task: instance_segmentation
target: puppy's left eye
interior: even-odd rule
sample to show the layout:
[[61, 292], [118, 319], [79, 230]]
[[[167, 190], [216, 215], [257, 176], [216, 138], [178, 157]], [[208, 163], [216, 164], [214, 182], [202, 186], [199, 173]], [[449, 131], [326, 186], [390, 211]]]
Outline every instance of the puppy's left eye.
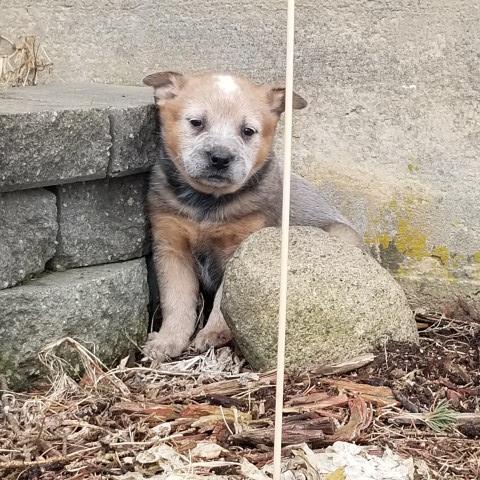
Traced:
[[257, 133], [256, 130], [250, 127], [244, 127], [242, 131], [243, 135], [247, 136], [245, 137], [250, 137]]
[[195, 128], [199, 128], [203, 127], [203, 121], [199, 119], [190, 119], [189, 121], [191, 125]]

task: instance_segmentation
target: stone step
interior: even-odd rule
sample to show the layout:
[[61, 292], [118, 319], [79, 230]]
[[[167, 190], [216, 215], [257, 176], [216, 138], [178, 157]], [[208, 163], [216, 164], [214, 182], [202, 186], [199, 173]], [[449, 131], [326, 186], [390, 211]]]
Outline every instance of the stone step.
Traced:
[[[83, 342], [105, 362], [110, 364], [127, 355], [134, 347], [134, 342], [141, 344], [145, 338], [147, 327], [148, 290], [145, 258], [124, 262], [46, 274], [23, 285], [0, 291], [0, 371], [7, 381], [10, 388], [24, 388], [42, 372], [37, 358], [39, 351], [48, 344], [66, 336], [73, 337]], [[78, 359], [72, 358], [74, 367]]]
[[159, 152], [159, 138], [151, 89], [143, 87], [86, 84], [70, 85], [51, 85], [9, 89], [2, 97], [0, 103], [0, 190], [2, 192], [120, 176], [146, 171], [153, 163]]

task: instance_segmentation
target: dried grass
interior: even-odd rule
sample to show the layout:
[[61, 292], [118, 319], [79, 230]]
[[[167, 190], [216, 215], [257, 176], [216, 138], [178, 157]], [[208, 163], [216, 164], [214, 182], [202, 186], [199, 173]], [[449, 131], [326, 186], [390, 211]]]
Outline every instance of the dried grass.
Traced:
[[0, 34], [0, 92], [4, 91], [10, 87], [15, 86], [27, 86], [36, 85], [39, 73], [44, 72], [51, 73], [53, 64], [43, 46], [41, 46], [36, 36], [26, 36], [15, 42]]
[[[7, 480], [115, 479], [120, 480], [218, 478], [271, 479], [275, 372], [258, 373], [250, 371], [236, 354], [227, 348], [200, 355], [188, 355], [178, 361], [154, 367], [138, 365], [129, 369], [125, 358], [114, 370], [108, 370], [94, 354], [74, 339], [67, 338], [49, 345], [40, 355], [51, 379], [45, 388], [24, 395], [3, 390], [0, 399], [0, 478]], [[320, 455], [324, 448], [339, 441], [354, 442], [368, 446], [369, 455], [380, 455], [388, 449], [414, 460], [417, 478], [474, 480], [480, 477], [480, 446], [478, 440], [469, 439], [452, 424], [463, 416], [437, 398], [429, 409], [412, 417], [389, 387], [370, 385], [361, 377], [365, 366], [355, 374], [345, 375], [356, 365], [365, 365], [365, 357], [348, 364], [327, 366], [335, 375], [327, 378], [315, 373], [286, 377], [283, 462], [285, 469], [284, 479], [338, 478], [321, 474], [312, 467], [314, 455]], [[422, 320], [429, 324], [428, 341], [437, 340], [436, 334], [449, 334], [463, 342], [473, 325], [450, 322], [455, 328], [446, 332], [443, 324], [436, 319]], [[64, 358], [78, 357], [85, 372], [78, 382], [70, 376], [71, 367]], [[475, 412], [470, 412], [468, 422], [480, 421]], [[452, 349], [451, 338], [445, 348]]]

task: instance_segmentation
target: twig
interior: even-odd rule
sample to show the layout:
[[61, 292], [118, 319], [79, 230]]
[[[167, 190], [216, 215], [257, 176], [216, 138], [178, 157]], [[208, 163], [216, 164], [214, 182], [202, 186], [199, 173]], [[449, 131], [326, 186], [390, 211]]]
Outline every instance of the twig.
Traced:
[[326, 365], [322, 365], [313, 370], [312, 374], [317, 375], [331, 375], [347, 373], [365, 366], [372, 362], [375, 358], [374, 353], [368, 353], [366, 354], [347, 361], [334, 364]]
[[92, 447], [94, 448], [86, 449], [81, 451], [73, 452], [67, 455], [55, 456], [50, 458], [31, 461], [18, 460], [14, 460], [5, 462], [0, 462], [0, 470], [7, 470], [24, 469], [33, 467], [38, 466], [42, 466], [57, 463], [64, 463], [68, 461], [73, 458], [79, 457], [84, 455], [85, 453], [94, 451], [100, 449], [100, 447]]
[[[389, 417], [387, 422], [402, 425], [424, 425], [428, 423], [430, 412], [426, 413], [420, 413], [400, 414]], [[451, 415], [454, 425], [459, 426], [471, 425], [480, 427], [480, 413], [460, 413], [452, 412]]]

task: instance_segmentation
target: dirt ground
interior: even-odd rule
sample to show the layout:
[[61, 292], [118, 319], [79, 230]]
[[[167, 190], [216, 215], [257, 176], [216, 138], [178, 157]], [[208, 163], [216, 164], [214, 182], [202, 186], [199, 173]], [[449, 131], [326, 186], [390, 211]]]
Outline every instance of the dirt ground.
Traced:
[[[269, 479], [273, 454], [273, 432], [275, 372], [259, 373], [250, 371], [239, 356], [227, 348], [155, 367], [124, 360], [115, 370], [108, 370], [89, 352], [74, 340], [66, 339], [43, 351], [42, 359], [50, 372], [51, 381], [32, 392], [22, 394], [3, 390], [0, 405], [0, 478], [7, 480], [117, 479], [124, 480], [199, 478]], [[370, 455], [382, 455], [388, 448], [402, 459], [409, 459], [416, 479], [454, 479], [471, 480], [480, 478], [480, 320], [464, 312], [452, 318], [432, 313], [416, 314], [421, 340], [419, 346], [391, 343], [348, 364], [324, 366], [317, 372], [291, 374], [286, 377], [283, 437], [284, 479], [346, 478], [313, 473], [311, 459], [328, 446], [340, 442], [352, 442], [366, 447]], [[56, 355], [60, 343], [78, 354], [85, 367], [85, 374], [79, 382], [68, 377], [65, 363]]]

